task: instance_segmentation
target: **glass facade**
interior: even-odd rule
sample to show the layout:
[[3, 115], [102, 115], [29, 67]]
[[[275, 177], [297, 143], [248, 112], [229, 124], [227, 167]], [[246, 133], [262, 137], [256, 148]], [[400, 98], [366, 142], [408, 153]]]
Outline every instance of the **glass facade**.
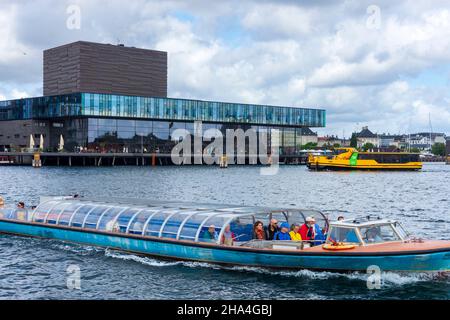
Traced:
[[[325, 127], [325, 111], [317, 109], [296, 108], [193, 100], [83, 93], [41, 97], [4, 101], [0, 101], [0, 120], [27, 120], [32, 119], [48, 128], [48, 137], [45, 144], [50, 146], [44, 151], [56, 151], [62, 134], [65, 143], [64, 150], [72, 152], [82, 149], [91, 152], [120, 152], [139, 153], [152, 152], [169, 153], [180, 140], [172, 134], [178, 129], [185, 129], [192, 137], [194, 133], [194, 121], [202, 121], [203, 134], [207, 129], [216, 129], [221, 132], [225, 141], [227, 129], [240, 130], [254, 129], [256, 133], [265, 131], [269, 137], [265, 143], [270, 147], [270, 129], [277, 129], [280, 133], [280, 154], [297, 154], [302, 148], [301, 132], [303, 127]], [[211, 143], [213, 137], [203, 137], [203, 148]]]
[[325, 111], [319, 109], [297, 108], [262, 105], [243, 104], [184, 99], [126, 96], [89, 93], [76, 93], [68, 95], [51, 96], [4, 101], [0, 101], [0, 120], [16, 120], [41, 118], [52, 118], [82, 116], [154, 119], [181, 121], [197, 121], [227, 123], [241, 123], [270, 125], [293, 126], [325, 127]]

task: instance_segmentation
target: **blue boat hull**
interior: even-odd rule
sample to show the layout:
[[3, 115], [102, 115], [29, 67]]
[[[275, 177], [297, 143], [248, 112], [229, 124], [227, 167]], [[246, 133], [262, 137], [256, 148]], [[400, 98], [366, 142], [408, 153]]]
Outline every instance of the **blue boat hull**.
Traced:
[[270, 253], [255, 249], [238, 249], [231, 247], [204, 244], [180, 242], [120, 235], [81, 230], [75, 230], [21, 222], [12, 222], [1, 220], [0, 225], [0, 232], [25, 236], [40, 237], [96, 246], [112, 248], [129, 252], [172, 259], [198, 261], [219, 264], [263, 267], [274, 268], [301, 269], [340, 271], [366, 271], [368, 267], [374, 265], [385, 271], [430, 272], [450, 270], [450, 250], [418, 254], [374, 255], [326, 254], [309, 254], [305, 252], [287, 252], [274, 251]]

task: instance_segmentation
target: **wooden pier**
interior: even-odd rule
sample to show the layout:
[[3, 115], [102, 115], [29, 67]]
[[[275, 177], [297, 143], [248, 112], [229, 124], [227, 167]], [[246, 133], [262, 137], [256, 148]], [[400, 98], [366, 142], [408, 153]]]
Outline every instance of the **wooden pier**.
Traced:
[[[103, 166], [160, 166], [175, 165], [172, 161], [171, 154], [155, 153], [81, 153], [59, 152], [43, 152], [39, 153], [25, 152], [0, 152], [0, 165], [26, 165], [31, 166], [37, 159], [37, 153], [41, 166], [94, 166], [98, 167]], [[306, 155], [279, 155], [279, 164], [306, 165]], [[195, 160], [193, 155], [190, 162], [192, 164], [201, 164], [203, 163]], [[251, 163], [247, 156], [244, 163], [248, 165], [259, 163]]]

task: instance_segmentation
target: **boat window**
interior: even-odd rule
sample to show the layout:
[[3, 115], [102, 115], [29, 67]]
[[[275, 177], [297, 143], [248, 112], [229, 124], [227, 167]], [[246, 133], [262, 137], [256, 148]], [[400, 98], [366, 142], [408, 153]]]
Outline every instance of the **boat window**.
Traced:
[[68, 225], [71, 218], [75, 211], [82, 207], [83, 205], [84, 204], [77, 203], [73, 203], [66, 207], [60, 215], [57, 221], [58, 225]]
[[88, 214], [85, 218], [83, 222], [83, 227], [88, 228], [95, 229], [97, 225], [99, 219], [102, 215], [104, 213], [111, 207], [105, 206], [98, 206]]
[[305, 220], [303, 223], [307, 222], [306, 221], [306, 217], [312, 217], [316, 220], [316, 224], [318, 224], [321, 229], [327, 231], [329, 227], [328, 224], [328, 220], [326, 216], [322, 213], [320, 211], [312, 210], [302, 210], [302, 214], [305, 216]]
[[120, 214], [117, 219], [117, 222], [119, 226], [119, 231], [122, 232], [126, 232], [126, 231], [128, 224], [135, 214], [142, 209], [136, 208], [132, 209], [128, 209]]
[[203, 225], [199, 225], [196, 233], [196, 237], [198, 234], [198, 242], [211, 242], [216, 243], [219, 241], [219, 237], [222, 227], [230, 218], [230, 214], [223, 214], [217, 215], [211, 214], [207, 219], [202, 222]]
[[254, 220], [253, 216], [242, 216], [235, 219], [233, 219], [230, 223], [230, 230], [235, 236], [235, 241], [248, 241], [252, 240], [253, 236], [253, 228]]
[[145, 235], [158, 237], [161, 227], [165, 220], [168, 216], [169, 215], [173, 213], [174, 212], [170, 210], [166, 210], [159, 212], [153, 216], [151, 218], [147, 225], [146, 232], [145, 230]]
[[[198, 230], [202, 223], [204, 221], [212, 215], [218, 213], [208, 212], [203, 212], [192, 216], [186, 221], [181, 230], [179, 239], [182, 240], [190, 240], [194, 241]], [[201, 234], [200, 237], [202, 236]]]
[[332, 226], [330, 232], [327, 243], [335, 242], [354, 243], [360, 243], [360, 241], [357, 235], [355, 228], [336, 226]]
[[50, 209], [50, 211], [46, 217], [46, 223], [51, 224], [56, 224], [58, 218], [61, 212], [72, 203], [68, 202], [62, 202], [58, 204]]
[[88, 205], [81, 207], [75, 212], [71, 218], [70, 222], [70, 226], [77, 227], [82, 227], [82, 224], [86, 216], [89, 212], [95, 208], [95, 206], [91, 205]]
[[43, 203], [36, 208], [34, 212], [33, 219], [34, 222], [44, 222], [44, 220], [49, 210], [50, 210], [59, 203], [57, 202], [59, 201], [51, 201]]
[[129, 226], [126, 226], [130, 229], [127, 231], [131, 234], [137, 234], [141, 235], [143, 231], [143, 228], [146, 222], [149, 217], [157, 212], [156, 210], [145, 210], [141, 212], [136, 216], [129, 222]]
[[401, 240], [395, 232], [391, 225], [381, 225], [368, 227], [364, 227], [360, 228], [360, 231], [363, 241], [367, 243], [380, 243], [392, 241], [397, 241]]
[[99, 220], [97, 224], [97, 228], [98, 230], [111, 231], [117, 232], [119, 229], [118, 222], [117, 224], [116, 218], [120, 213], [128, 209], [126, 208], [128, 207], [113, 207], [113, 208], [106, 210], [102, 215]]
[[176, 238], [180, 227], [183, 222], [187, 218], [195, 214], [197, 212], [193, 211], [184, 211], [178, 213], [171, 217], [169, 219], [164, 226], [163, 230], [162, 231], [162, 237], [167, 238]]
[[282, 222], [287, 222], [287, 217], [285, 213], [283, 212], [275, 212], [271, 213], [271, 219], [277, 219], [280, 225]]
[[12, 215], [12, 213], [14, 210], [15, 209], [7, 208], [0, 208], [0, 218], [6, 219], [10, 219]]

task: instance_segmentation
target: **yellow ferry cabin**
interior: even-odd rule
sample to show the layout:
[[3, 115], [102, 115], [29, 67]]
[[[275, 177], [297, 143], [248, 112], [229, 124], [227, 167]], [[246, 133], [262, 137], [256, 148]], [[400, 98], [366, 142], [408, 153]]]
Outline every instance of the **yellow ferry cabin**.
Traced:
[[308, 168], [312, 170], [418, 170], [422, 169], [422, 163], [417, 153], [396, 152], [360, 152], [353, 148], [336, 148], [333, 155], [309, 155], [307, 162]]

